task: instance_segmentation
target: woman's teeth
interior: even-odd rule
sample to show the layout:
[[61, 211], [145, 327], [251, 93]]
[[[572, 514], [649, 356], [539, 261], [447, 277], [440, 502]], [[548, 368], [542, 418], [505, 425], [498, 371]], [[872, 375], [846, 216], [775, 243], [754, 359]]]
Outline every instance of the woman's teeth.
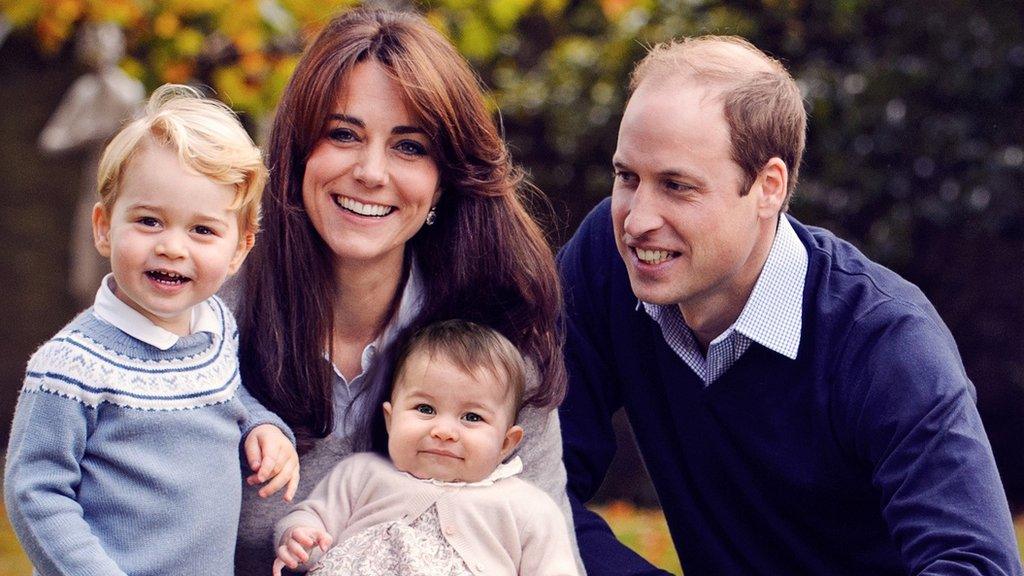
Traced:
[[658, 264], [670, 258], [673, 253], [663, 250], [647, 250], [636, 248], [636, 252], [638, 259], [647, 264]]
[[360, 215], [367, 216], [381, 217], [389, 214], [394, 208], [390, 206], [375, 204], [365, 204], [344, 196], [334, 196], [334, 200], [337, 205], [344, 209]]

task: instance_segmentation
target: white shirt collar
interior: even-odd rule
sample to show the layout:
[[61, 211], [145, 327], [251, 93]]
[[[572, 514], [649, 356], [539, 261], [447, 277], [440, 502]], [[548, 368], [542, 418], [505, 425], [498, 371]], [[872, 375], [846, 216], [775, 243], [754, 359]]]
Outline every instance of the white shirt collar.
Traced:
[[736, 331], [767, 348], [791, 359], [796, 359], [801, 337], [803, 292], [808, 266], [808, 253], [785, 214], [781, 214], [773, 244], [764, 266], [747, 302], [733, 326]]
[[[101, 320], [110, 324], [136, 339], [162, 350], [166, 350], [174, 346], [181, 337], [156, 325], [150, 320], [121, 300], [114, 293], [116, 282], [112, 274], [108, 274], [103, 279], [94, 301], [93, 314]], [[207, 301], [192, 307], [190, 323], [190, 333], [203, 332], [218, 333], [220, 329], [220, 320]]]
[[499, 464], [495, 469], [487, 478], [474, 482], [450, 482], [433, 479], [418, 479], [424, 482], [439, 486], [462, 487], [490, 486], [499, 481], [519, 474], [523, 469], [523, 464], [519, 456], [515, 456], [507, 462]]

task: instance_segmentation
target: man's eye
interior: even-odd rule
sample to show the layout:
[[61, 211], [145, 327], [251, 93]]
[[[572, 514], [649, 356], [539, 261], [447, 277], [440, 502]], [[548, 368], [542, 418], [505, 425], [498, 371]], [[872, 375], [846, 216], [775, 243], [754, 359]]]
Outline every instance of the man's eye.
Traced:
[[683, 192], [693, 190], [694, 186], [684, 183], [669, 180], [665, 182], [665, 187], [669, 190], [675, 192]]
[[614, 174], [615, 179], [620, 181], [626, 184], [633, 184], [636, 180], [636, 175], [631, 172], [616, 170]]
[[471, 422], [483, 422], [484, 418], [476, 413], [470, 412], [463, 417], [468, 421]]
[[419, 404], [415, 406], [415, 410], [420, 413], [430, 415], [434, 414], [434, 410], [433, 407], [427, 404]]

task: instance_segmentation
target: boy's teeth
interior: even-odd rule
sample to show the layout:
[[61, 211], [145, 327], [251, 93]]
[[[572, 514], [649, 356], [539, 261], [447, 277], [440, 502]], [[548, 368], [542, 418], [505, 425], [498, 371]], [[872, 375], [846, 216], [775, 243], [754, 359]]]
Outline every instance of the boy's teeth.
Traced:
[[636, 251], [638, 258], [645, 263], [652, 264], [656, 264], [664, 261], [668, 259], [670, 255], [670, 252], [663, 250], [646, 250], [637, 248]]
[[390, 213], [393, 209], [393, 207], [375, 204], [365, 204], [344, 196], [336, 196], [335, 199], [336, 204], [345, 209], [364, 216], [384, 216]]

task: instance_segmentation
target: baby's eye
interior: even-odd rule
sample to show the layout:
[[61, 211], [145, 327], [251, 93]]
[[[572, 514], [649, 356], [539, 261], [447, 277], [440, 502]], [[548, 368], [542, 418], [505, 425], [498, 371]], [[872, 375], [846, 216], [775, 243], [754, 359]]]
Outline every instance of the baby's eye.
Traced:
[[464, 418], [470, 422], [484, 422], [484, 418], [476, 413], [470, 412], [465, 414]]
[[155, 218], [151, 217], [141, 217], [136, 221], [140, 224], [147, 227], [154, 227], [159, 225], [159, 221]]
[[217, 233], [211, 228], [203, 225], [199, 225], [194, 228], [195, 233], [202, 235], [214, 235]]
[[427, 404], [417, 404], [414, 409], [418, 412], [424, 414], [430, 415], [434, 414], [434, 408]]

